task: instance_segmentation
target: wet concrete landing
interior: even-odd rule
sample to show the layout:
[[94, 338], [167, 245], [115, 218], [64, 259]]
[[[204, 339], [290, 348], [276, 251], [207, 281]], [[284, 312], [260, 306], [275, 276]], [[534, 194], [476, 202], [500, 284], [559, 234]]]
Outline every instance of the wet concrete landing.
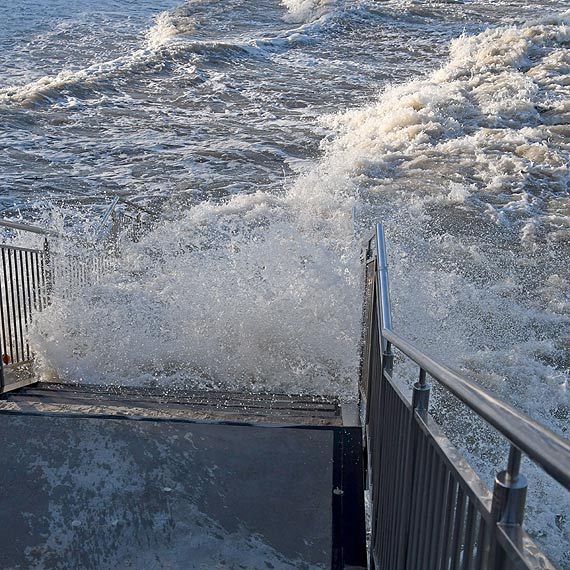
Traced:
[[316, 426], [334, 426], [351, 425], [357, 425], [358, 413], [349, 406], [340, 404], [338, 400], [316, 396], [297, 396], [278, 394], [264, 394], [209, 391], [172, 390], [167, 393], [146, 387], [129, 387], [48, 383], [37, 383], [31, 386], [5, 394], [0, 401], [0, 411], [22, 411], [72, 415], [89, 415], [125, 417], [166, 418], [184, 420], [198, 420], [249, 423], [263, 423]]
[[[359, 428], [268, 427], [146, 419], [141, 420], [4, 411], [0, 413], [0, 527], [0, 567], [4, 570], [117, 569], [307, 569], [344, 568], [363, 561], [363, 535], [361, 503], [360, 469]], [[349, 537], [345, 547], [343, 533]]]

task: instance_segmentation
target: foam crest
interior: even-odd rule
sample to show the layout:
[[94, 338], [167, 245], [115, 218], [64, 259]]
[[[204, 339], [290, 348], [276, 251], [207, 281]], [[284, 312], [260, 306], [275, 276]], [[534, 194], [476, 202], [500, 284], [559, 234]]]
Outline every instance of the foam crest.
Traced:
[[156, 17], [155, 24], [147, 31], [146, 36], [147, 44], [151, 49], [155, 49], [163, 45], [180, 33], [171, 16], [168, 12], [163, 12]]
[[156, 16], [154, 25], [144, 33], [145, 45], [140, 48], [112, 60], [96, 63], [77, 70], [64, 70], [53, 76], [46, 76], [24, 85], [0, 89], [0, 105], [16, 104], [30, 106], [41, 103], [52, 103], [63, 99], [76, 101], [72, 94], [66, 92], [71, 89], [78, 89], [80, 97], [88, 97], [99, 89], [104, 89], [107, 81], [110, 89], [113, 89], [112, 81], [132, 73], [143, 73], [152, 69], [155, 64], [162, 61], [168, 55], [160, 49], [178, 39], [181, 40], [195, 29], [195, 19], [188, 13], [186, 7], [175, 10], [162, 12]]
[[318, 19], [332, 12], [337, 4], [336, 0], [282, 0], [282, 4], [287, 8], [288, 14], [285, 18], [286, 21], [300, 23], [308, 23]]
[[63, 98], [74, 100], [73, 94], [63, 93], [70, 89], [78, 89], [80, 97], [87, 97], [97, 92], [99, 88], [104, 88], [104, 82], [126, 73], [145, 70], [151, 61], [152, 54], [145, 50], [138, 50], [133, 53], [111, 61], [94, 64], [86, 68], [75, 71], [65, 70], [52, 77], [46, 76], [22, 86], [11, 87], [0, 90], [0, 105], [19, 104], [23, 106], [32, 106], [43, 102], [52, 103]]
[[[519, 214], [539, 214], [547, 222], [546, 212], [541, 210], [544, 196], [564, 192], [568, 184], [567, 151], [562, 136], [568, 130], [570, 87], [569, 77], [570, 55], [566, 46], [570, 20], [566, 13], [557, 18], [524, 27], [491, 29], [475, 37], [462, 37], [452, 42], [450, 61], [427, 78], [388, 89], [374, 105], [327, 119], [326, 124], [340, 133], [331, 148], [350, 169], [356, 168], [376, 181], [391, 186], [395, 174], [407, 184], [414, 186], [421, 182], [426, 189], [441, 187], [442, 183], [459, 183], [503, 196], [491, 204], [488, 212], [501, 222], [513, 223]], [[537, 188], [541, 194], [540, 200], [536, 195]], [[432, 179], [430, 171], [438, 176]]]
[[[155, 23], [145, 34], [147, 45], [150, 49], [157, 49], [174, 41], [182, 40], [189, 35], [196, 31], [197, 19], [186, 7], [160, 13], [155, 19]], [[196, 2], [191, 3], [196, 5]]]
[[80, 106], [82, 100], [95, 96], [108, 89], [114, 94], [116, 81], [132, 74], [143, 74], [161, 66], [170, 59], [193, 53], [203, 56], [208, 53], [220, 53], [258, 57], [266, 51], [272, 51], [308, 41], [311, 34], [320, 30], [318, 23], [305, 24], [296, 29], [280, 32], [273, 36], [200, 39], [193, 36], [198, 17], [190, 14], [187, 7], [160, 13], [155, 19], [155, 24], [144, 33], [145, 42], [143, 47], [113, 60], [93, 64], [81, 69], [73, 70], [64, 70], [52, 76], [45, 76], [23, 85], [18, 85], [0, 89], [0, 105], [20, 105], [24, 107], [55, 103], [72, 107]]

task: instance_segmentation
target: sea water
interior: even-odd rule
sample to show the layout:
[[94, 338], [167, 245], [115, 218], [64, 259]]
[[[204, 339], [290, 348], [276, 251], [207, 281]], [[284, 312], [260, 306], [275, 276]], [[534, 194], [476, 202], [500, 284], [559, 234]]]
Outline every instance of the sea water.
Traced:
[[[45, 372], [73, 381], [329, 394], [356, 399], [361, 311], [360, 244], [377, 221], [384, 221], [388, 244], [395, 330], [562, 435], [568, 436], [570, 345], [570, 13], [566, 1], [276, 0], [102, 0], [96, 4], [82, 0], [0, 0], [0, 208], [4, 217], [38, 219], [53, 211], [51, 223], [68, 227], [80, 219], [96, 224], [111, 196], [118, 193], [162, 212], [159, 224], [138, 243], [124, 248], [117, 268], [73, 300], [58, 298], [36, 323], [33, 343]], [[560, 568], [570, 568], [570, 499], [529, 463], [530, 493], [526, 526]], [[436, 397], [438, 419], [462, 435], [456, 438], [488, 484], [505, 459], [489, 442], [487, 430], [456, 406]], [[398, 360], [403, 380], [412, 380]]]

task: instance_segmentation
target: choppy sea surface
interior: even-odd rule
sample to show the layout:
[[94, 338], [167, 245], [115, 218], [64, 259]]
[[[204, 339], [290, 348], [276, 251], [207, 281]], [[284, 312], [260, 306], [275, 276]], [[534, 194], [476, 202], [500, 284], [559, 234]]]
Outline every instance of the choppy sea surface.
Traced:
[[[141, 242], [123, 250], [120, 267], [75, 300], [56, 300], [36, 325], [35, 347], [46, 367], [65, 379], [92, 382], [190, 384], [197, 386], [333, 394], [355, 399], [359, 354], [361, 296], [360, 243], [376, 221], [384, 221], [388, 241], [395, 330], [567, 438], [570, 418], [570, 12], [567, 1], [465, 0], [224, 0], [0, 0], [0, 215], [37, 221], [51, 211], [54, 225], [98, 219], [116, 192], [161, 212], [161, 222]], [[530, 482], [527, 528], [560, 568], [570, 568], [570, 501], [568, 495], [527, 463]], [[504, 460], [481, 426], [442, 399], [439, 414], [489, 484]]]

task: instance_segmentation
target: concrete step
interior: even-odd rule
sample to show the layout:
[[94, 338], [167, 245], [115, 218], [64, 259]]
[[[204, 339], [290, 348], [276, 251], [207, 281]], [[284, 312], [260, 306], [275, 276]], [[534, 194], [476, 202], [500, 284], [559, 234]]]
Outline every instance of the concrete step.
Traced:
[[355, 404], [342, 404], [336, 399], [317, 396], [295, 396], [279, 394], [264, 394], [179, 390], [166, 392], [150, 388], [44, 383], [39, 383], [5, 394], [0, 401], [0, 411], [35, 411], [46, 413], [123, 416], [134, 416], [196, 420], [227, 421], [246, 423], [272, 423], [277, 424], [338, 426], [345, 425], [356, 425], [358, 416]]

